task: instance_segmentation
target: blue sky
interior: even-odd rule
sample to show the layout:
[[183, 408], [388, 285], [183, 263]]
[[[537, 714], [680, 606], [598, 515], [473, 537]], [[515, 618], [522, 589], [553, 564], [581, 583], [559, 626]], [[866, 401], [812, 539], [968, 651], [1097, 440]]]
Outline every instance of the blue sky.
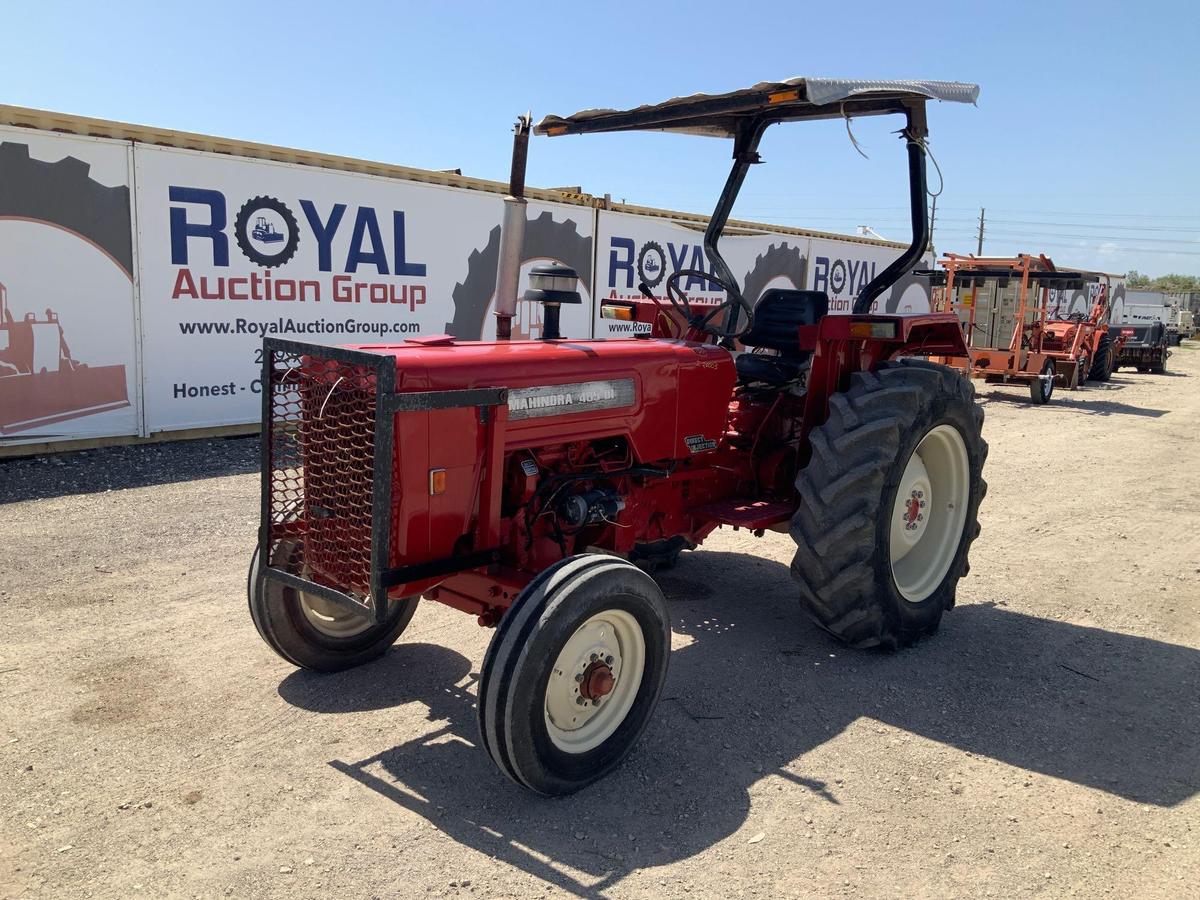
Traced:
[[[499, 179], [507, 178], [510, 124], [518, 112], [566, 113], [589, 107], [635, 105], [695, 91], [721, 91], [794, 75], [965, 80], [982, 85], [979, 107], [936, 105], [930, 108], [931, 146], [946, 178], [935, 226], [938, 250], [973, 251], [979, 207], [987, 207], [986, 253], [1047, 251], [1060, 265], [1200, 274], [1200, 41], [1200, 14], [1187, 2], [940, 3], [570, 3], [422, 4], [373, 2], [96, 3], [46, 1], [6, 5], [0, 67], [0, 102], [235, 137]], [[735, 216], [850, 233], [864, 223], [887, 237], [904, 238], [906, 205], [902, 148], [890, 119], [855, 122], [854, 134], [870, 158], [856, 154], [841, 123], [775, 128], [762, 147], [767, 164], [751, 172]], [[574, 185], [642, 204], [708, 213], [728, 166], [729, 144], [711, 139], [662, 135], [610, 135], [535, 141], [528, 180], [538, 186]]]

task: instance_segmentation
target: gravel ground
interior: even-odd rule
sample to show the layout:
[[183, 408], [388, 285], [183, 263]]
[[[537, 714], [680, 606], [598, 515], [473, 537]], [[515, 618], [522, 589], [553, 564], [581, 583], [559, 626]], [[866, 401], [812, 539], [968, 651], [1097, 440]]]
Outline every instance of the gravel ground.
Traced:
[[1200, 897], [1200, 457], [1196, 437], [1200, 351], [1190, 344], [1174, 354], [1170, 377], [1130, 373], [1030, 408], [1021, 388], [984, 389], [989, 486], [971, 572], [938, 636], [898, 654], [845, 652], [799, 616], [788, 574], [789, 539], [722, 531], [660, 580], [674, 608], [674, 650], [664, 703], [631, 760], [602, 783], [565, 800], [540, 800], [507, 783], [476, 745], [473, 692], [489, 633], [453, 610], [425, 603], [399, 644], [377, 664], [324, 678], [293, 670], [261, 643], [245, 611], [244, 583], [257, 517], [256, 441], [236, 439], [93, 451], [59, 458], [0, 462], [0, 606], [6, 625], [0, 663], [0, 896], [479, 896], [931, 896], [1096, 895]]

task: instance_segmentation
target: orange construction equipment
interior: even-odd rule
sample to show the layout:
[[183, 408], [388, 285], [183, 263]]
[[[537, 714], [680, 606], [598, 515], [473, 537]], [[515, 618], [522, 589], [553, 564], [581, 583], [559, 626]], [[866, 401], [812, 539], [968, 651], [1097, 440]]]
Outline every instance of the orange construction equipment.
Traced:
[[[1058, 270], [1047, 256], [979, 257], [948, 254], [938, 262], [943, 271], [926, 272], [942, 290], [934, 292], [936, 311], [955, 311], [962, 322], [968, 345], [968, 356], [939, 357], [938, 361], [990, 383], [1021, 383], [1029, 385], [1031, 400], [1039, 405], [1050, 401], [1056, 383], [1073, 390], [1089, 378], [1106, 381], [1115, 359], [1108, 329], [1110, 294], [1108, 276], [1090, 272]], [[1092, 311], [1059, 320], [1048, 319], [1052, 290], [1078, 290], [1092, 284]]]
[[105, 411], [129, 406], [125, 365], [88, 366], [72, 356], [57, 313], [47, 308], [42, 319], [27, 311], [19, 321], [8, 305], [6, 287], [0, 282], [0, 444], [8, 436], [48, 425]]

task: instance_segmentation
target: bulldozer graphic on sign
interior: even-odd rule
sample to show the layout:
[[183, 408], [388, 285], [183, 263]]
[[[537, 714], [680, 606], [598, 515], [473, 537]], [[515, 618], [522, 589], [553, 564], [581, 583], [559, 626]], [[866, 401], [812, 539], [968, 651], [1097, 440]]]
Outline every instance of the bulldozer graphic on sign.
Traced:
[[254, 228], [252, 229], [251, 234], [254, 239], [266, 243], [277, 243], [285, 240], [285, 236], [277, 231], [272, 223], [267, 220], [265, 216], [260, 215], [256, 217]]
[[18, 322], [9, 306], [6, 287], [0, 283], [0, 436], [13, 434], [54, 423], [129, 406], [125, 365], [91, 367], [73, 358], [57, 314], [48, 308], [40, 320], [34, 312], [27, 312]]

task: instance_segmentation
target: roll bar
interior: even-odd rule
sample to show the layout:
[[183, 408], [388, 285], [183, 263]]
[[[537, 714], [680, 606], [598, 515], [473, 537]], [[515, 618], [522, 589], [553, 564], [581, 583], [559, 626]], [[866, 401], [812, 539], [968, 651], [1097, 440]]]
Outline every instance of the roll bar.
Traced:
[[[601, 109], [584, 110], [569, 116], [548, 116], [531, 129], [535, 133], [549, 136], [620, 131], [673, 131], [734, 139], [733, 164], [704, 234], [703, 246], [714, 273], [736, 293], [725, 326], [726, 337], [737, 335], [742, 299], [740, 286], [719, 251], [719, 242], [750, 166], [760, 162], [758, 146], [767, 128], [780, 122], [903, 114], [907, 122], [900, 133], [906, 143], [912, 235], [908, 249], [869, 282], [851, 307], [854, 314], [866, 314], [877, 298], [915, 265], [929, 245], [925, 145], [928, 132], [925, 105], [928, 100], [975, 103], [979, 92], [978, 85], [956, 82], [900, 81], [794, 78], [779, 82], [763, 82], [745, 89], [717, 95], [697, 94], [625, 110]], [[512, 272], [506, 270], [507, 279], [498, 280], [498, 288], [515, 294], [497, 301], [498, 334], [505, 335], [516, 295]], [[510, 184], [523, 187], [526, 161], [524, 141], [515, 143]], [[501, 261], [521, 236], [505, 228], [502, 235]], [[519, 197], [519, 190], [510, 190], [511, 197]]]
[[[927, 133], [924, 101], [904, 100], [896, 111], [906, 115], [906, 125], [901, 133], [906, 142], [912, 235], [909, 247], [895, 260], [867, 284], [853, 305], [852, 312], [861, 315], [869, 312], [874, 301], [918, 262], [929, 244], [929, 224], [926, 200], [927, 187], [924, 143]], [[729, 285], [740, 293], [740, 287], [718, 249], [718, 243], [750, 166], [761, 161], [757, 149], [767, 128], [780, 119], [764, 116], [741, 124], [734, 138], [733, 165], [706, 229], [703, 243], [706, 255], [717, 275]], [[732, 335], [737, 333], [740, 316], [740, 304], [731, 304], [724, 333]]]

